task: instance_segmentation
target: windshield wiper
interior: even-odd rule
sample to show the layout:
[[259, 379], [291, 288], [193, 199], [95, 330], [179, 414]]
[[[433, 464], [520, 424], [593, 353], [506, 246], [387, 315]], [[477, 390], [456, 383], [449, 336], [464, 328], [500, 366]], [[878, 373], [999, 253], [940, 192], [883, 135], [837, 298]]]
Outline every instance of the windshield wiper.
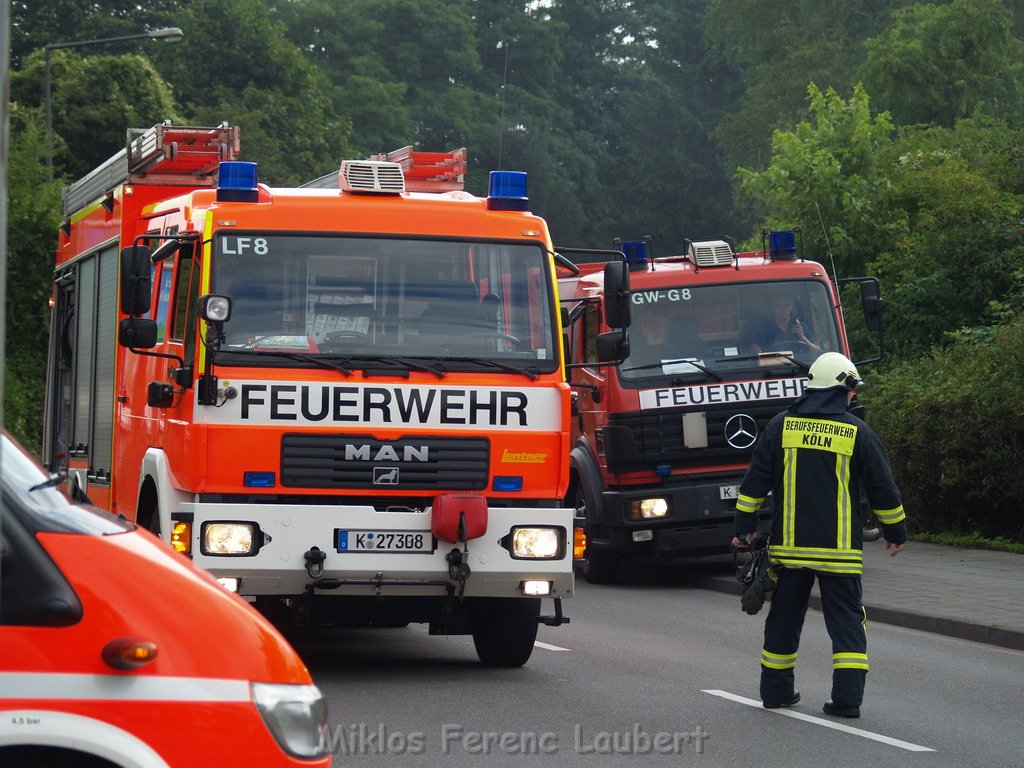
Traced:
[[358, 361], [371, 361], [385, 364], [393, 362], [403, 366], [410, 370], [415, 370], [430, 373], [441, 379], [447, 377], [447, 371], [439, 361], [432, 366], [402, 357], [393, 357], [362, 355], [347, 355], [335, 357], [328, 355], [328, 359], [336, 359], [349, 364], [356, 368], [360, 367], [354, 364]]
[[27, 492], [32, 492], [43, 489], [55, 487], [66, 481], [67, 473], [65, 470], [60, 470], [49, 475], [47, 479], [29, 488]]
[[282, 358], [310, 364], [322, 368], [339, 371], [346, 376], [352, 376], [353, 370], [339, 363], [332, 362], [314, 354], [302, 354], [277, 351], [259, 351], [248, 349], [221, 349], [219, 353], [234, 354], [240, 354], [249, 356], [270, 357]]
[[760, 360], [771, 358], [783, 358], [804, 371], [809, 371], [810, 365], [799, 360], [791, 352], [785, 351], [778, 352], [764, 352], [752, 355], [733, 357], [718, 359], [714, 362], [736, 362]]
[[[623, 372], [627, 372], [653, 369], [669, 365], [684, 363], [688, 364], [700, 371], [720, 381], [724, 380], [722, 376], [716, 371], [692, 359], [684, 358], [663, 361], [654, 363], [619, 369]], [[674, 372], [669, 375], [677, 375], [684, 372]]]
[[460, 362], [466, 362], [495, 368], [514, 373], [519, 373], [527, 377], [531, 380], [537, 380], [539, 377], [539, 370], [535, 366], [529, 365], [522, 368], [485, 358], [469, 357], [450, 357], [452, 358], [444, 358], [449, 361]]

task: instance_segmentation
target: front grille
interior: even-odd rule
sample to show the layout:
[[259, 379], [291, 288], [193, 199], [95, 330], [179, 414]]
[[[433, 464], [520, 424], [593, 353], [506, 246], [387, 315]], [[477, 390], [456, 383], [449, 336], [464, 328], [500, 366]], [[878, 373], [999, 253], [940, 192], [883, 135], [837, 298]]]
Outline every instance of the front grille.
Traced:
[[393, 490], [427, 489], [450, 490], [478, 490], [486, 488], [488, 481], [490, 444], [486, 438], [422, 437], [383, 441], [360, 435], [334, 434], [285, 434], [282, 439], [281, 464], [281, 484], [286, 487]]
[[708, 436], [708, 448], [686, 449], [683, 440], [683, 414], [694, 409], [688, 408], [652, 410], [609, 415], [609, 425], [627, 427], [632, 434], [639, 460], [624, 462], [608, 469], [614, 472], [621, 472], [650, 469], [659, 464], [670, 464], [674, 467], [695, 468], [733, 462], [747, 462], [754, 448], [738, 449], [727, 444], [724, 432], [726, 422], [735, 414], [747, 414], [755, 419], [759, 436], [773, 416], [788, 407], [791, 401], [774, 401], [770, 403], [751, 403], [710, 407], [704, 411]]

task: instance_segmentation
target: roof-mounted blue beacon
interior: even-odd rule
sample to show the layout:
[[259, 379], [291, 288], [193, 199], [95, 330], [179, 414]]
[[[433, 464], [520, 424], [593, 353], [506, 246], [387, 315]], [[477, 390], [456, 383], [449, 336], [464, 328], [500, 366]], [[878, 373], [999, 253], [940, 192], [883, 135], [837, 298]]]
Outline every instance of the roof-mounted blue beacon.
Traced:
[[529, 200], [527, 196], [527, 173], [517, 171], [492, 171], [489, 175], [489, 189], [487, 201], [487, 210], [522, 211], [527, 211], [529, 206]]
[[252, 162], [232, 161], [224, 161], [219, 164], [219, 177], [217, 193], [217, 200], [223, 202], [257, 202], [259, 197], [259, 191], [257, 187], [257, 164]]

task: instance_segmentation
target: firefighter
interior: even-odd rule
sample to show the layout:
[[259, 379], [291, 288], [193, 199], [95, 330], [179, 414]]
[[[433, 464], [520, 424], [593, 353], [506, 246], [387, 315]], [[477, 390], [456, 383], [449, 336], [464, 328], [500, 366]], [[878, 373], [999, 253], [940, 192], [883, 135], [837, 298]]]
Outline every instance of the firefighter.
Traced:
[[893, 557], [901, 551], [906, 540], [905, 515], [887, 456], [876, 434], [862, 421], [846, 411], [858, 385], [863, 384], [853, 363], [841, 354], [832, 352], [821, 355], [810, 368], [806, 393], [787, 410], [772, 418], [761, 436], [739, 491], [733, 546], [743, 549], [754, 539], [758, 510], [771, 490], [775, 500], [769, 543], [770, 559], [777, 582], [766, 621], [761, 659], [760, 695], [765, 708], [788, 707], [801, 700], [793, 684], [798, 646], [812, 584], [818, 578], [825, 623], [833, 645], [832, 699], [823, 705], [826, 714], [850, 718], [859, 717], [868, 665], [866, 649], [866, 616], [861, 602], [862, 542], [863, 523], [859, 490], [862, 485]]

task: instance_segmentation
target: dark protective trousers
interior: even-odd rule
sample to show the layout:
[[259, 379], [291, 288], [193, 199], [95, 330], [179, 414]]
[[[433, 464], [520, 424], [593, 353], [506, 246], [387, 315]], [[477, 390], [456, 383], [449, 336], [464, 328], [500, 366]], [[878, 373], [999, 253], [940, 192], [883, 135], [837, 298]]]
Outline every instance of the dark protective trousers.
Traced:
[[811, 570], [782, 568], [766, 621], [761, 663], [760, 695], [763, 702], [782, 702], [790, 700], [794, 693], [794, 671], [801, 632], [814, 579], [818, 577], [825, 623], [833, 645], [833, 672], [832, 701], [838, 704], [859, 706], [862, 702], [866, 674], [868, 669], [866, 649], [866, 616], [861, 602], [862, 590], [860, 577], [817, 573]]

